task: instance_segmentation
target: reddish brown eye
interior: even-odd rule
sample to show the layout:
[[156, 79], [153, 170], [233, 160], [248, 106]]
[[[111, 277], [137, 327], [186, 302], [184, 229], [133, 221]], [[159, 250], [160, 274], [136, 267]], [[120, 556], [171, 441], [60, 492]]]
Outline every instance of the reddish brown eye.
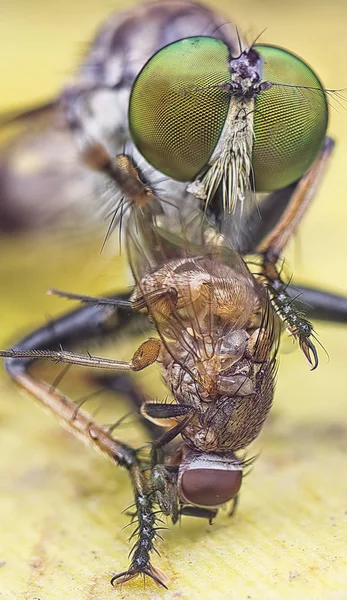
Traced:
[[242, 480], [242, 470], [206, 469], [189, 469], [183, 473], [181, 481], [181, 489], [184, 500], [192, 504], [204, 506], [215, 506], [223, 504], [234, 498], [237, 494], [240, 488]]

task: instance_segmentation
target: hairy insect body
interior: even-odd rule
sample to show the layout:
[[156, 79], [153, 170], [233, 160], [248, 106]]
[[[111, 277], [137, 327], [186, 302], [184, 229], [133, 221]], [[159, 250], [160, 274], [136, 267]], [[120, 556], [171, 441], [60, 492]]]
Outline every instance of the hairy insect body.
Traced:
[[172, 392], [175, 402], [192, 409], [192, 418], [182, 431], [182, 439], [193, 451], [226, 453], [244, 448], [258, 436], [272, 403], [274, 388], [276, 339], [275, 330], [279, 330], [277, 318], [269, 306], [266, 294], [240, 258], [236, 259], [232, 251], [228, 249], [233, 267], [224, 263], [219, 255], [203, 256], [173, 260], [154, 272], [146, 274], [138, 284], [132, 299], [136, 306], [146, 305], [149, 315], [160, 332], [163, 342], [158, 360], [163, 366], [164, 378]]

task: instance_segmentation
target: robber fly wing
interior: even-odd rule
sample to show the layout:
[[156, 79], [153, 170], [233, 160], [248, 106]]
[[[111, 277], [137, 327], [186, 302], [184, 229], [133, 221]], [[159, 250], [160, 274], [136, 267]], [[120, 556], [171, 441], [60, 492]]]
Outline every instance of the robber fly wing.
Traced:
[[58, 224], [69, 223], [74, 226], [92, 215], [88, 207], [94, 194], [93, 175], [80, 163], [77, 148], [63, 111], [58, 102], [53, 102], [25, 112], [9, 119], [7, 126], [3, 124], [3, 133], [6, 141], [0, 150], [0, 231], [14, 231], [45, 228]]

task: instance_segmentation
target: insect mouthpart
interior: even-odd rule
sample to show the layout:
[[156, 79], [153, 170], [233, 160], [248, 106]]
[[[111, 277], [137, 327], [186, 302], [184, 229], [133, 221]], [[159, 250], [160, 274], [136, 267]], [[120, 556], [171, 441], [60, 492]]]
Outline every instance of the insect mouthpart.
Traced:
[[223, 456], [215, 454], [200, 454], [192, 453], [184, 462], [180, 468], [178, 480], [178, 485], [182, 502], [197, 506], [210, 507], [214, 507], [222, 505], [232, 500], [237, 496], [241, 486], [242, 480], [242, 467], [241, 463], [234, 454]]

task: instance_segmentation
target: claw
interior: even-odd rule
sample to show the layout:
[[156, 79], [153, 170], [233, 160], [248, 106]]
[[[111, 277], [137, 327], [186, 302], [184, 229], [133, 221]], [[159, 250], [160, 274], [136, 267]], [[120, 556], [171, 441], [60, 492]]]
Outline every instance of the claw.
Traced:
[[305, 337], [305, 338], [299, 340], [299, 344], [302, 351], [307, 360], [311, 367], [311, 371], [315, 370], [317, 367], [319, 362], [318, 355], [316, 348], [313, 343], [310, 339]]
[[141, 575], [146, 576], [146, 575], [153, 579], [157, 585], [168, 589], [166, 584], [169, 580], [163, 571], [150, 565], [148, 568], [137, 571], [130, 570], [122, 572], [112, 577], [111, 582], [111, 586], [121, 585], [130, 581]]

